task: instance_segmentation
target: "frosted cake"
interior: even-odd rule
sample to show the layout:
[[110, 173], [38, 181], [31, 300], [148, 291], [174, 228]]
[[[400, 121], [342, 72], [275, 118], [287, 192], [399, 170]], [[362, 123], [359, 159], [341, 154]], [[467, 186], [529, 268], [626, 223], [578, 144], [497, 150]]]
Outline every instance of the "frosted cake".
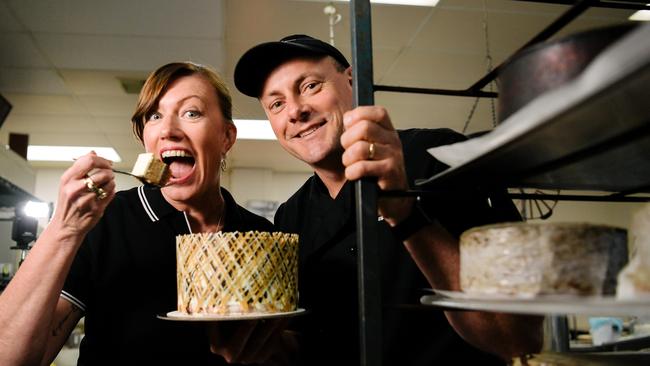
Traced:
[[510, 223], [474, 228], [463, 233], [460, 240], [460, 283], [462, 291], [472, 294], [495, 295], [513, 295], [527, 297], [550, 294], [596, 295], [610, 295], [616, 292], [616, 276], [627, 261], [626, 230], [611, 227], [576, 223]]
[[286, 312], [296, 310], [298, 297], [297, 283], [298, 261], [298, 235], [275, 232], [224, 232], [192, 234], [177, 236], [177, 271], [178, 311], [187, 314], [219, 314], [224, 315], [237, 314]]

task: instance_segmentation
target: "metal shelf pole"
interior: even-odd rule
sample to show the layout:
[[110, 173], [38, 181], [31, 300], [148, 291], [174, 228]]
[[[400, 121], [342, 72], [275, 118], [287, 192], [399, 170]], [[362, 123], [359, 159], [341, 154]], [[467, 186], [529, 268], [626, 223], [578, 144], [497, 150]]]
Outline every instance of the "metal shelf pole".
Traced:
[[[358, 294], [359, 298], [360, 364], [364, 366], [380, 366], [382, 362], [382, 303], [380, 281], [380, 264], [377, 242], [377, 196], [378, 188], [375, 179], [363, 179], [355, 182], [355, 200], [357, 235]], [[370, 8], [369, 0], [351, 0], [352, 57], [354, 98], [355, 106], [374, 105]]]

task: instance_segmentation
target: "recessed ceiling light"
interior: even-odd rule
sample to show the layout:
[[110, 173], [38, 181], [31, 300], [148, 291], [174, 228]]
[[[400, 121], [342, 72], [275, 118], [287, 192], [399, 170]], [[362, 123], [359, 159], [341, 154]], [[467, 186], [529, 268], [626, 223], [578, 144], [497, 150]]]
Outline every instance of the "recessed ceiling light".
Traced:
[[417, 6], [425, 6], [434, 7], [438, 4], [439, 0], [370, 0], [371, 3], [386, 4], [400, 5]]
[[267, 140], [275, 140], [276, 138], [268, 120], [239, 119], [235, 119], [234, 122], [237, 128], [237, 139]]
[[[638, 10], [629, 17], [629, 20], [636, 21], [650, 21], [650, 10]], [[650, 6], [650, 4], [646, 4], [646, 6]]]
[[98, 147], [76, 146], [55, 146], [33, 145], [28, 145], [27, 160], [32, 161], [73, 161], [81, 156], [93, 151], [99, 156], [114, 162], [119, 162], [122, 160], [118, 153], [111, 147]]
[[[370, 0], [370, 3], [379, 4], [403, 5], [414, 6], [427, 6], [432, 7], [436, 6], [439, 2], [439, 0]], [[330, 2], [348, 2], [351, 0], [307, 0], [307, 1]]]

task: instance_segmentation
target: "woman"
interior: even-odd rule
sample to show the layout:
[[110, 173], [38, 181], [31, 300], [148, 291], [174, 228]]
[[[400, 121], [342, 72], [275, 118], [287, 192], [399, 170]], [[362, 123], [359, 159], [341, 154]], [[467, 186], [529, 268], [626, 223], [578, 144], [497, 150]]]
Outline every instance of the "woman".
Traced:
[[191, 63], [171, 63], [160, 68], [150, 75], [141, 91], [136, 110], [132, 118], [134, 132], [147, 150], [170, 165], [171, 178], [165, 187], [142, 186], [116, 194], [111, 162], [91, 153], [78, 159], [61, 177], [57, 209], [51, 222], [43, 232], [14, 278], [0, 298], [0, 365], [37, 364], [49, 365], [81, 317], [85, 315], [85, 335], [80, 347], [79, 365], [109, 364], [222, 364], [224, 359], [212, 354], [204, 324], [161, 320], [155, 316], [176, 309], [175, 236], [192, 232], [272, 230], [271, 223], [237, 205], [230, 194], [220, 187], [220, 174], [226, 154], [235, 142], [236, 128], [232, 121], [230, 95], [223, 81], [210, 69]]

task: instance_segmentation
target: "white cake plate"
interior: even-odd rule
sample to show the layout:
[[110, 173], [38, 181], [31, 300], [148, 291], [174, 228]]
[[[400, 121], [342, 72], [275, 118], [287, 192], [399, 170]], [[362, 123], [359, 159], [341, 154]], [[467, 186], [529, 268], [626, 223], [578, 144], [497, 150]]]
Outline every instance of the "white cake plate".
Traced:
[[458, 309], [510, 313], [544, 315], [551, 314], [582, 314], [607, 316], [650, 316], [650, 301], [646, 299], [642, 300], [620, 300], [612, 296], [595, 296], [585, 297], [569, 295], [559, 295], [539, 296], [531, 298], [483, 295], [477, 296], [461, 292], [438, 290], [433, 290], [435, 294], [422, 296], [420, 301], [422, 304], [436, 306], [451, 309]]
[[175, 321], [226, 321], [249, 320], [254, 320], [278, 318], [291, 317], [300, 315], [305, 313], [306, 309], [299, 308], [299, 309], [287, 312], [271, 313], [249, 313], [227, 314], [188, 314], [177, 311], [173, 311], [169, 312], [165, 315], [156, 315], [159, 319]]

